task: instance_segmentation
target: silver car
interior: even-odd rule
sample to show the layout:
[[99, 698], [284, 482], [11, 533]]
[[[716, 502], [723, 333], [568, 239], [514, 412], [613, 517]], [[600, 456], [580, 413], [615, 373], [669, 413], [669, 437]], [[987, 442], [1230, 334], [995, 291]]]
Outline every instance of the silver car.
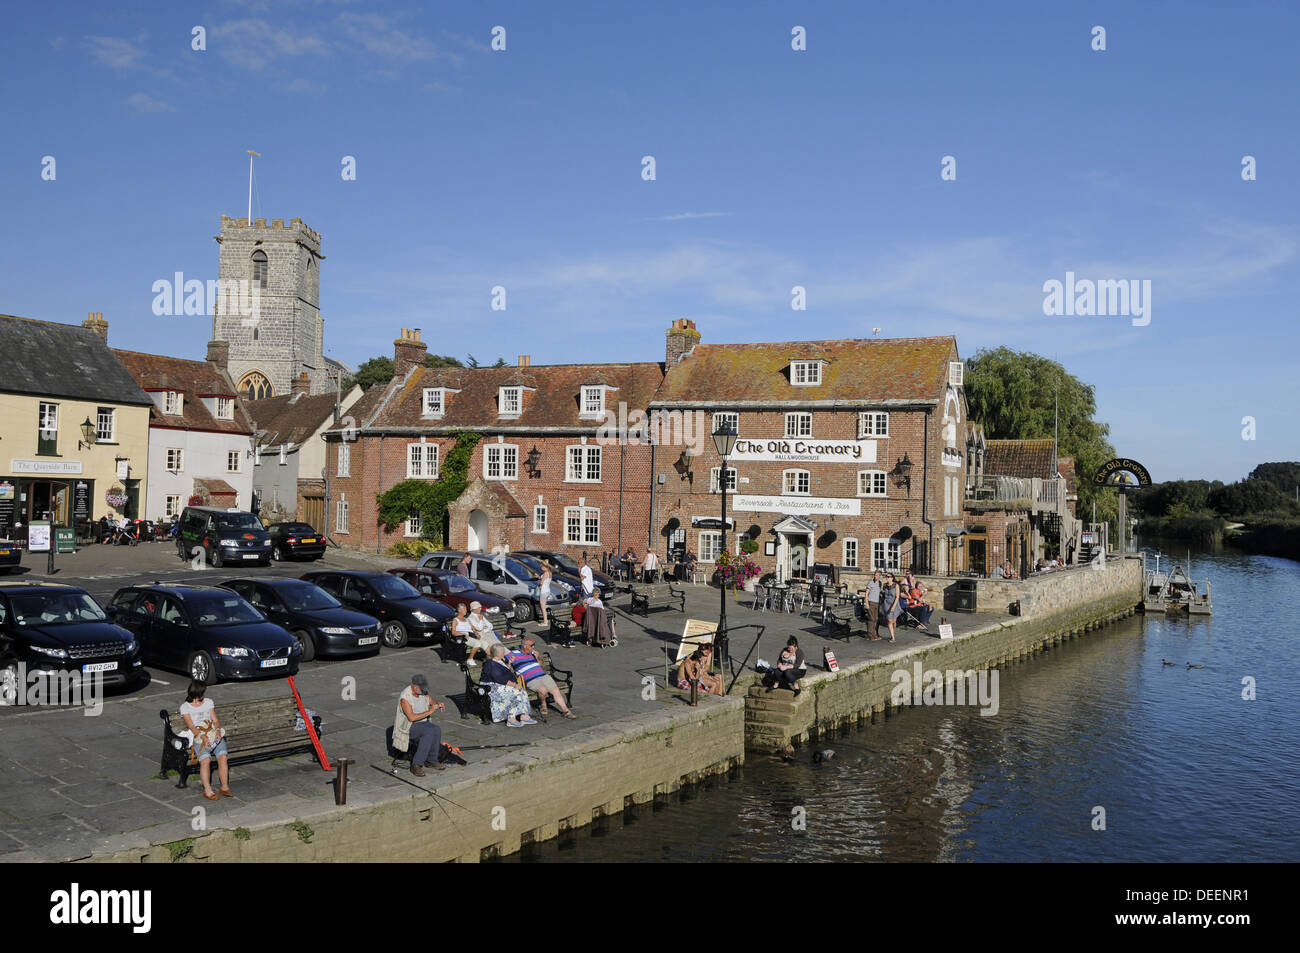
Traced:
[[[515, 621], [521, 623], [528, 622], [540, 614], [539, 601], [540, 576], [536, 571], [508, 555], [495, 555], [471, 553], [468, 577], [480, 590], [513, 601], [515, 606]], [[426, 555], [419, 562], [418, 566], [458, 572], [464, 556], [464, 552], [440, 552]], [[547, 606], [566, 605], [572, 594], [572, 586], [554, 578], [551, 583], [551, 596]]]

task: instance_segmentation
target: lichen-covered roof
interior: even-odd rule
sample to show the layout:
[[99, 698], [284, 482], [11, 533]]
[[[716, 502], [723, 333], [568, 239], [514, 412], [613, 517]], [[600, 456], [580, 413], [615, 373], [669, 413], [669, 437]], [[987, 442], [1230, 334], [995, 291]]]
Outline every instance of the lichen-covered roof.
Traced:
[[1055, 477], [1057, 471], [1054, 458], [1055, 443], [1051, 438], [1041, 439], [996, 439], [987, 441], [984, 460], [984, 473], [988, 476], [1049, 479]]

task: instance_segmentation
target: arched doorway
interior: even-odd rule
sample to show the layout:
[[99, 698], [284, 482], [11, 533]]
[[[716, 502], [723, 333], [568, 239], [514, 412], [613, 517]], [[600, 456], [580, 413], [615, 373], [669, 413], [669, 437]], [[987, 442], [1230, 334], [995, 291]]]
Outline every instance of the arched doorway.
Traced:
[[468, 522], [468, 530], [467, 549], [471, 551], [482, 551], [487, 549], [488, 533], [488, 516], [484, 511], [477, 509], [470, 512]]
[[247, 400], [256, 400], [272, 397], [273, 393], [269, 380], [261, 373], [257, 371], [250, 371], [241, 378], [237, 388], [240, 394]]

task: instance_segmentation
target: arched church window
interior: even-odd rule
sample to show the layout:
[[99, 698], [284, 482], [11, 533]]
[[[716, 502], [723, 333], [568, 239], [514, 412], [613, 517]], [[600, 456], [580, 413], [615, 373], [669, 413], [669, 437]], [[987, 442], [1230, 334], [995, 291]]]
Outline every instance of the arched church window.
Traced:
[[273, 396], [271, 386], [267, 378], [259, 372], [253, 371], [246, 374], [239, 382], [238, 389], [241, 395], [248, 400], [259, 400]]
[[267, 288], [268, 261], [266, 253], [259, 249], [253, 253], [252, 257], [253, 269], [253, 281], [259, 288], [263, 289]]

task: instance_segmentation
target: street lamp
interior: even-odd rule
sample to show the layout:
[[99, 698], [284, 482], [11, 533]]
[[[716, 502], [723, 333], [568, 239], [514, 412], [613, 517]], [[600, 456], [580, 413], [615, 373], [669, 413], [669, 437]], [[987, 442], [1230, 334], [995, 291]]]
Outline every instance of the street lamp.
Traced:
[[[720, 482], [722, 503], [721, 524], [721, 542], [720, 553], [726, 553], [726, 510], [728, 474], [727, 459], [733, 451], [737, 440], [737, 434], [734, 428], [724, 423], [712, 435], [715, 448], [721, 459]], [[720, 579], [720, 614], [717, 639], [719, 666], [730, 667], [729, 650], [726, 622], [726, 586]]]
[[93, 447], [96, 443], [96, 427], [87, 416], [80, 428], [83, 438], [78, 443], [78, 449], [81, 450]]
[[539, 462], [541, 455], [535, 445], [526, 456], [525, 464], [531, 478], [540, 478]]

